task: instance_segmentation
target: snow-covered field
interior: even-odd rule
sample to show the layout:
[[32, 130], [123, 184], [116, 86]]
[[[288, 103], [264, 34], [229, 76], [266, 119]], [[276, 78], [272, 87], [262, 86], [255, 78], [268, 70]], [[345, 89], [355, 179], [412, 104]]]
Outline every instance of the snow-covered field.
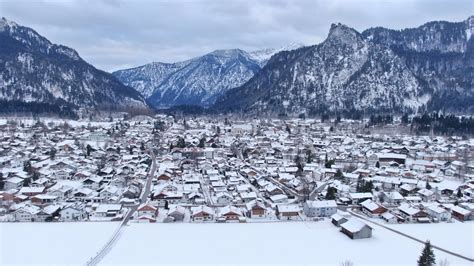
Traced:
[[[423, 245], [382, 228], [375, 226], [372, 239], [352, 240], [338, 231], [339, 230], [326, 220], [321, 222], [291, 222], [232, 224], [132, 224], [127, 227], [112, 250], [103, 260], [102, 264], [126, 264], [130, 265], [143, 264], [200, 264], [204, 265], [215, 264], [275, 264], [298, 265], [324, 264], [337, 265], [346, 260], [350, 260], [356, 265], [415, 265]], [[437, 259], [447, 259], [451, 265], [470, 265], [469, 262], [442, 252], [435, 251]], [[472, 236], [465, 234], [460, 236], [458, 245], [466, 245], [473, 241]], [[448, 224], [444, 229], [457, 231], [452, 224]], [[453, 245], [450, 239], [446, 244], [446, 249]], [[439, 240], [444, 243], [442, 239], [445, 233], [440, 233]], [[431, 235], [436, 235], [440, 232], [434, 231]]]
[[91, 256], [95, 254], [105, 243], [117, 228], [120, 223], [102, 222], [84, 222], [80, 223], [0, 223], [0, 265], [19, 265], [32, 264], [36, 265], [73, 264], [85, 264]]
[[385, 224], [394, 229], [412, 236], [422, 240], [430, 240], [433, 244], [474, 259], [474, 221], [466, 222], [463, 223], [456, 221], [453, 223], [442, 223], [420, 224], [393, 224], [395, 225]]
[[[328, 220], [319, 222], [285, 222], [234, 224], [220, 224], [216, 223], [200, 224], [179, 223], [173, 224], [151, 224], [133, 223], [125, 228], [107, 256], [102, 260], [102, 264], [114, 265], [118, 264], [127, 265], [154, 264], [164, 265], [175, 264], [228, 265], [256, 264], [315, 265], [337, 265], [346, 260], [350, 260], [356, 265], [415, 265], [423, 245], [375, 225], [372, 239], [352, 240], [338, 231]], [[0, 265], [37, 264], [49, 265], [58, 264], [83, 264], [99, 250], [117, 227], [118, 223], [90, 223], [0, 223]], [[473, 223], [441, 223], [425, 225], [392, 225], [397, 229], [421, 238], [430, 238], [435, 244], [474, 258], [473, 243]], [[435, 251], [437, 260], [446, 259], [453, 265], [473, 265], [469, 262], [442, 252]]]

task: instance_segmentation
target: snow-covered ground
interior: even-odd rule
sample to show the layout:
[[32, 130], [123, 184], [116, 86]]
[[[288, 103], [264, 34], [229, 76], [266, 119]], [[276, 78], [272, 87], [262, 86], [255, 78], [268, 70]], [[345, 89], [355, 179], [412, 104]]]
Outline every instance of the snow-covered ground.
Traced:
[[120, 223], [104, 222], [82, 222], [78, 223], [0, 223], [0, 265], [16, 265], [35, 264], [33, 265], [75, 264], [84, 265], [92, 255], [93, 255], [102, 247], [117, 228]]
[[384, 224], [387, 226], [422, 240], [430, 240], [433, 244], [447, 249], [453, 252], [455, 252], [474, 259], [474, 221], [464, 222], [464, 223], [456, 221], [453, 223], [445, 223], [445, 222], [426, 224]]
[[[199, 264], [203, 265], [216, 264], [220, 265], [229, 264], [240, 265], [244, 264], [327, 265], [337, 265], [348, 259], [356, 265], [415, 265], [423, 245], [375, 225], [372, 239], [352, 240], [343, 234], [327, 220], [319, 222], [290, 222], [231, 224], [208, 223], [204, 224], [183, 223], [167, 224], [160, 223], [152, 224], [133, 223], [125, 228], [107, 256], [102, 260], [102, 264], [114, 265], [118, 264], [127, 265], [154, 264], [166, 265], [173, 264]], [[117, 227], [119, 223], [0, 223], [0, 265], [23, 264], [41, 264], [45, 265], [62, 264], [83, 264], [101, 248]], [[441, 223], [424, 225], [392, 225], [398, 229], [421, 238], [428, 238], [438, 245], [474, 258], [472, 246], [474, 241], [473, 230], [474, 223]], [[471, 265], [467, 261], [439, 251], [435, 251], [437, 260], [446, 259], [453, 265]]]
[[[415, 265], [423, 245], [375, 225], [372, 239], [352, 240], [344, 235], [327, 220], [320, 222], [294, 222], [231, 224], [132, 224], [125, 229], [120, 238], [111, 251], [103, 260], [102, 264], [158, 264], [162, 265], [173, 264], [271, 264], [301, 265], [322, 264], [338, 265], [345, 260], [350, 260], [356, 265]], [[434, 251], [438, 260], [447, 259], [451, 265], [470, 265], [469, 262], [442, 252]], [[467, 245], [472, 242], [473, 238], [465, 234], [460, 236], [458, 245]], [[438, 242], [444, 244], [442, 238], [447, 234], [443, 232], [433, 231], [432, 236], [440, 234]], [[449, 239], [444, 247], [449, 248], [453, 245]], [[444, 230], [450, 230], [449, 226], [455, 227], [455, 224], [448, 224]]]

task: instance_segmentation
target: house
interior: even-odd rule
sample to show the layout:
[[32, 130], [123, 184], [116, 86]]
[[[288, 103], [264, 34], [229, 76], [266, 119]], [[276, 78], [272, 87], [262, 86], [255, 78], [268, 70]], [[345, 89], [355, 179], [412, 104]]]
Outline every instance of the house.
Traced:
[[157, 177], [157, 181], [158, 180], [168, 181], [171, 180], [171, 175], [167, 173], [163, 173], [161, 174]]
[[331, 216], [331, 223], [332, 223], [336, 226], [341, 226], [341, 224], [346, 222], [348, 219], [340, 214], [338, 213], [336, 213]]
[[439, 206], [435, 205], [432, 205], [427, 208], [427, 210], [428, 214], [436, 221], [447, 221], [451, 220], [451, 212]]
[[51, 204], [57, 201], [57, 196], [46, 194], [41, 194], [31, 197], [31, 200], [32, 204], [36, 205], [40, 205], [40, 206], [44, 205]]
[[140, 205], [137, 210], [137, 217], [146, 216], [154, 218], [156, 217], [158, 213], [158, 209], [150, 204], [148, 203], [144, 203]]
[[248, 202], [256, 199], [257, 197], [257, 196], [256, 192], [252, 192], [254, 191], [250, 192], [241, 192], [240, 195], [241, 197], [244, 202]]
[[286, 205], [280, 204], [276, 206], [276, 214], [279, 219], [284, 220], [293, 220], [298, 219], [301, 211], [301, 207], [296, 204], [290, 204]]
[[267, 213], [267, 210], [263, 202], [263, 200], [259, 199], [258, 199], [248, 202], [246, 205], [248, 212], [248, 216], [251, 218], [262, 218], [266, 217]]
[[407, 155], [405, 154], [387, 153], [379, 153], [378, 155], [377, 153], [378, 161], [379, 161], [381, 165], [387, 165], [393, 163], [391, 162], [395, 162], [399, 164], [405, 164], [406, 158], [407, 160]]
[[404, 197], [397, 191], [393, 191], [387, 192], [383, 191], [385, 192], [381, 192], [381, 197], [384, 203], [398, 205], [404, 201]]
[[351, 218], [346, 222], [341, 224], [341, 232], [345, 234], [352, 239], [356, 239], [369, 238], [372, 236], [372, 227], [371, 227], [355, 218]]
[[352, 202], [352, 204], [358, 204], [368, 199], [372, 199], [373, 197], [372, 193], [366, 192], [359, 192], [357, 193], [349, 193], [349, 198]]
[[436, 194], [432, 191], [428, 189], [425, 188], [420, 190], [416, 193], [422, 198], [423, 201], [432, 201], [436, 200]]
[[13, 212], [13, 216], [15, 220], [15, 221], [24, 222], [30, 222], [35, 221], [37, 216], [36, 215], [42, 210], [38, 207], [30, 205], [25, 205]]
[[107, 199], [111, 198], [115, 196], [117, 196], [118, 192], [119, 192], [119, 188], [117, 186], [111, 185], [107, 185], [106, 187], [102, 189], [99, 193], [100, 196]]
[[403, 195], [407, 195], [411, 193], [413, 193], [417, 190], [417, 186], [415, 184], [411, 184], [405, 183], [400, 186], [400, 191]]
[[388, 210], [384, 207], [378, 204], [370, 199], [368, 199], [361, 203], [362, 209], [362, 211], [366, 214], [370, 216], [377, 216], [387, 211]]
[[231, 195], [227, 192], [220, 192], [215, 195], [215, 202], [218, 204], [229, 204], [231, 203], [233, 199], [232, 195]]
[[407, 204], [402, 204], [402, 205], [398, 207], [398, 209], [400, 212], [407, 220], [412, 222], [417, 221], [420, 219], [426, 218], [430, 215], [428, 213], [417, 208], [415, 208]]
[[122, 205], [120, 204], [100, 204], [95, 211], [95, 216], [98, 217], [114, 217], [121, 213], [122, 209]]
[[60, 210], [59, 215], [60, 213], [60, 221], [81, 221], [88, 217], [82, 205], [69, 205]]
[[406, 202], [409, 203], [420, 203], [422, 202], [422, 198], [418, 196], [406, 196], [405, 199]]
[[283, 194], [276, 194], [278, 195], [274, 195], [270, 197], [270, 200], [274, 203], [286, 203], [288, 200], [288, 196]]
[[5, 190], [16, 189], [20, 189], [23, 185], [24, 180], [21, 178], [17, 177], [13, 177], [8, 179], [4, 181], [4, 188]]
[[45, 187], [22, 187], [19, 192], [21, 194], [25, 195], [29, 197], [31, 197], [44, 193], [45, 189]]
[[391, 213], [387, 211], [387, 212], [382, 213], [380, 216], [385, 222], [390, 223], [397, 223], [398, 220], [396, 216]]
[[309, 217], [329, 217], [337, 212], [337, 204], [335, 200], [325, 200], [321, 201], [306, 201], [303, 206], [303, 210], [306, 216]]
[[82, 181], [83, 187], [95, 190], [99, 189], [101, 183], [103, 179], [102, 177], [96, 176], [92, 176], [94, 177], [89, 177]]
[[155, 223], [156, 222], [156, 218], [146, 215], [142, 215], [144, 216], [140, 216], [136, 219], [138, 219], [138, 221], [143, 222]]
[[209, 221], [214, 219], [214, 213], [213, 209], [207, 206], [201, 205], [200, 206], [191, 208], [191, 217], [192, 221], [200, 222], [203, 221]]
[[218, 214], [218, 219], [225, 219], [225, 221], [234, 221], [239, 220], [239, 218], [243, 216], [242, 212], [237, 207], [231, 206], [226, 206], [221, 208], [220, 207]]
[[472, 212], [468, 210], [458, 206], [455, 206], [451, 208], [452, 216], [453, 216], [459, 220], [462, 221], [474, 220], [474, 215]]
[[173, 221], [183, 221], [185, 214], [185, 209], [183, 206], [175, 205], [177, 206], [170, 207], [170, 208], [167, 215], [169, 217], [173, 217]]
[[265, 188], [265, 192], [270, 196], [282, 194], [284, 194], [282, 190], [275, 185], [273, 184], [268, 184]]

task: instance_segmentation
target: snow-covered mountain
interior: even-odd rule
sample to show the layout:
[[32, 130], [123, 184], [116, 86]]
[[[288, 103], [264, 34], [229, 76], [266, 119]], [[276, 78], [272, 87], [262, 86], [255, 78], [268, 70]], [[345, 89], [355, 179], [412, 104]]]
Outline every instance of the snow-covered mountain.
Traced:
[[272, 55], [284, 49], [290, 49], [301, 46], [297, 44], [277, 49], [269, 49], [251, 52], [249, 53], [239, 49], [221, 50], [217, 50], [202, 56], [185, 61], [171, 64], [167, 63], [153, 63], [130, 69], [120, 70], [112, 73], [125, 84], [134, 88], [148, 98], [148, 102], [158, 107], [167, 107], [177, 105], [194, 105], [207, 106], [213, 104], [216, 98], [226, 92], [227, 90], [241, 85], [250, 79], [267, 61]]
[[[243, 111], [253, 113], [307, 113], [311, 114], [329, 112], [407, 112], [428, 109], [466, 112], [473, 112], [473, 62], [472, 17], [465, 21], [457, 23], [441, 22], [432, 22], [415, 29], [396, 31], [380, 28], [370, 29], [362, 33], [341, 24], [333, 24], [326, 40], [320, 44], [277, 54], [271, 58], [262, 70], [246, 83], [239, 87], [230, 90], [216, 101], [215, 108], [222, 111]], [[451, 101], [449, 97], [456, 97], [458, 104]]]
[[283, 46], [279, 48], [270, 48], [258, 50], [250, 52], [249, 53], [250, 56], [259, 63], [259, 64], [262, 68], [272, 56], [277, 53], [283, 51], [289, 51], [297, 49], [302, 47], [305, 45], [298, 43], [290, 43], [289, 45]]
[[81, 107], [92, 108], [122, 109], [130, 107], [137, 108], [147, 108], [143, 97], [133, 89], [124, 85], [112, 75], [97, 69], [83, 60], [76, 51], [65, 46], [54, 44], [30, 28], [24, 27], [2, 17], [0, 21], [0, 100], [1, 104], [0, 111], [24, 111], [60, 113], [64, 115], [73, 115], [74, 111]]

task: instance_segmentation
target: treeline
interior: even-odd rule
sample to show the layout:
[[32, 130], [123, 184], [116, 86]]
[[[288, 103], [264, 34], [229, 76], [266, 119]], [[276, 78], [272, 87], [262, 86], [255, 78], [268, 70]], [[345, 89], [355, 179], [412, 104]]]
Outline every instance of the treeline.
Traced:
[[411, 124], [411, 128], [412, 132], [417, 133], [430, 133], [431, 131], [435, 134], [440, 135], [451, 135], [455, 134], [462, 135], [474, 135], [474, 117], [458, 117], [454, 115], [447, 115], [439, 114], [435, 112], [435, 113], [428, 114], [426, 113], [420, 116], [416, 116], [412, 118]]
[[369, 126], [376, 125], [380, 125], [389, 124], [393, 123], [393, 115], [387, 114], [389, 115], [371, 115], [369, 121]]
[[46, 115], [50, 115], [54, 116], [56, 115], [63, 118], [68, 118], [77, 119], [78, 117], [77, 115], [71, 107], [63, 105], [31, 102], [14, 101], [10, 101], [0, 100], [0, 113], [11, 114], [26, 114], [39, 115], [37, 114]]

